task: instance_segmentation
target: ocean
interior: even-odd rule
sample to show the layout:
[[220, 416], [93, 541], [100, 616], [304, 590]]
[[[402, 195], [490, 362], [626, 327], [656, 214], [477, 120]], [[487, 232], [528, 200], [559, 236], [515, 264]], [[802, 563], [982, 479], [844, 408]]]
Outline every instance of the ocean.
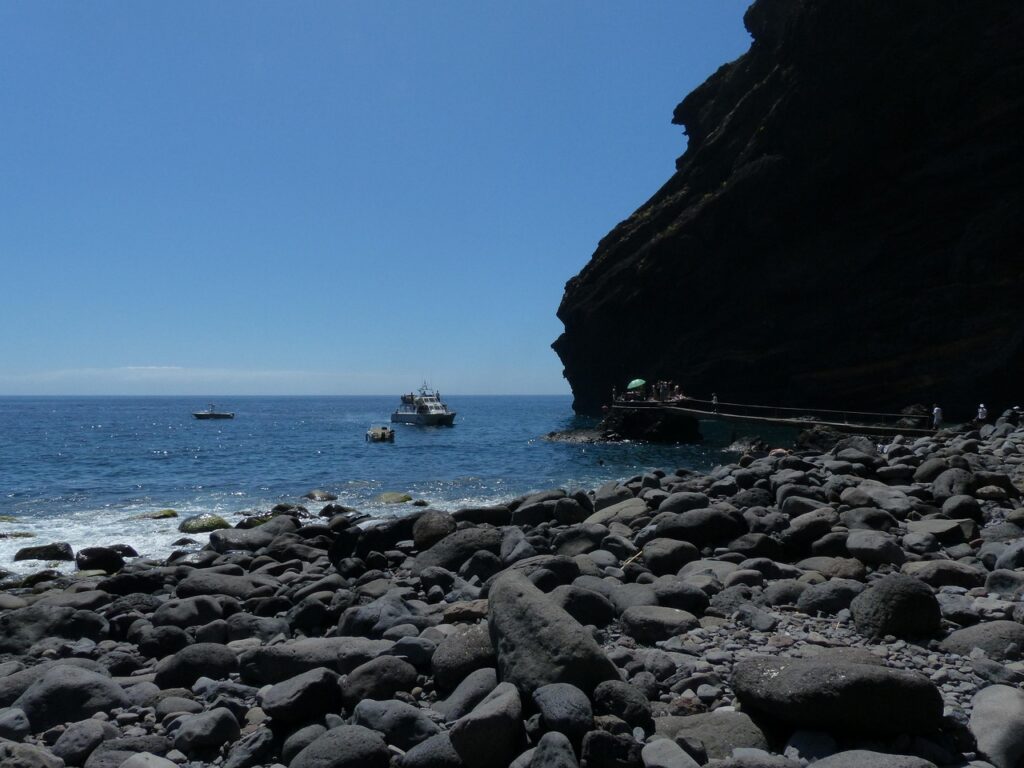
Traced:
[[[146, 556], [165, 557], [182, 534], [176, 529], [182, 517], [214, 511], [234, 523], [247, 513], [267, 510], [279, 503], [300, 503], [315, 514], [324, 505], [301, 498], [315, 488], [338, 495], [338, 502], [379, 517], [408, 513], [410, 505], [384, 505], [376, 498], [386, 490], [407, 493], [441, 510], [497, 503], [534, 490], [591, 488], [653, 469], [707, 469], [725, 460], [722, 442], [683, 446], [657, 446], [642, 444], [580, 444], [547, 440], [548, 432], [595, 425], [595, 421], [573, 415], [570, 396], [442, 396], [458, 414], [454, 427], [396, 426], [395, 444], [365, 442], [365, 432], [371, 425], [387, 423], [398, 396], [274, 397], [220, 397], [216, 409], [236, 412], [234, 420], [202, 421], [191, 418], [191, 412], [205, 408], [208, 400], [197, 397], [0, 397], [0, 569], [16, 572], [39, 570], [41, 561], [13, 561], [18, 548], [64, 540], [74, 548], [124, 543]], [[165, 509], [177, 510], [179, 519], [152, 520], [139, 516]]]

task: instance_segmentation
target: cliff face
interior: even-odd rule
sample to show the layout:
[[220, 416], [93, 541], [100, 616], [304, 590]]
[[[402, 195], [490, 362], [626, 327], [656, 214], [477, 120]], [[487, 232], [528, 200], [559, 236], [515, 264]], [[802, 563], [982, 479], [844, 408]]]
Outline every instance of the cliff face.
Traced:
[[746, 55], [722, 67], [676, 107], [673, 122], [684, 126], [690, 142], [669, 181], [644, 205], [602, 240], [588, 265], [567, 283], [558, 314], [566, 329], [554, 344], [574, 393], [576, 411], [593, 413], [632, 377], [676, 380], [685, 392], [741, 402], [847, 408], [898, 408], [912, 402], [941, 402], [951, 417], [984, 401], [994, 408], [1024, 401], [1024, 50], [1024, 5], [1017, 0], [756, 0], [744, 18], [754, 41]]

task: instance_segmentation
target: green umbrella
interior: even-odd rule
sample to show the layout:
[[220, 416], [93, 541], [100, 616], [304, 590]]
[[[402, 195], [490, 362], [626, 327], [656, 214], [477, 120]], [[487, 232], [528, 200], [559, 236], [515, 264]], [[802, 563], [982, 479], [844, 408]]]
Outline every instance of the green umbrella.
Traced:
[[642, 387], [646, 384], [645, 380], [638, 378], [631, 380], [627, 386], [627, 390], [636, 389]]

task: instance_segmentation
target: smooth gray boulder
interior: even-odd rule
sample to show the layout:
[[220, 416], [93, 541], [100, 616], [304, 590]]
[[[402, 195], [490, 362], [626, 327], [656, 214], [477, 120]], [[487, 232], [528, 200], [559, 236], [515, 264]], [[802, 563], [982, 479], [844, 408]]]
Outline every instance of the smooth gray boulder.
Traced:
[[377, 732], [359, 725], [345, 725], [329, 730], [306, 747], [291, 761], [289, 768], [388, 768], [390, 761], [390, 753], [383, 737]]
[[60, 724], [82, 720], [98, 712], [108, 712], [113, 709], [126, 707], [131, 703], [121, 686], [108, 677], [76, 666], [56, 665], [49, 669], [20, 695], [13, 705], [23, 711], [28, 718], [34, 732], [39, 732]]
[[383, 734], [388, 743], [406, 751], [440, 732], [440, 727], [428, 717], [425, 711], [404, 702], [393, 700], [381, 700], [364, 699], [356, 705], [351, 718], [352, 724], [365, 726]]
[[230, 673], [238, 670], [238, 659], [234, 651], [224, 645], [216, 643], [196, 643], [162, 659], [156, 666], [154, 681], [160, 688], [189, 687], [201, 677], [208, 677], [212, 679], [226, 679]]
[[318, 667], [325, 667], [341, 674], [345, 674], [390, 649], [394, 643], [389, 640], [376, 640], [359, 637], [305, 638], [253, 649], [243, 652], [239, 658], [239, 669], [242, 681], [253, 686], [282, 681]]
[[25, 652], [36, 642], [44, 638], [58, 637], [76, 640], [84, 638], [98, 640], [107, 634], [108, 622], [102, 616], [90, 610], [77, 610], [71, 607], [41, 604], [0, 612], [0, 653], [20, 654]]
[[861, 482], [858, 486], [845, 489], [841, 494], [840, 502], [854, 508], [861, 507], [876, 507], [888, 512], [898, 519], [905, 519], [913, 508], [910, 499], [904, 492], [878, 481], [868, 479]]
[[414, 667], [400, 658], [391, 656], [381, 656], [357, 667], [342, 680], [342, 701], [347, 708], [351, 709], [364, 699], [372, 699], [383, 700], [392, 699], [397, 692], [402, 691], [408, 692], [416, 685], [417, 673]]
[[589, 694], [600, 681], [619, 679], [617, 670], [592, 637], [573, 617], [551, 600], [520, 573], [510, 570], [499, 576], [490, 588], [488, 606], [488, 623], [491, 640], [496, 652], [500, 679], [512, 683], [527, 695], [540, 686], [560, 682], [571, 683]]
[[82, 765], [88, 757], [104, 740], [115, 738], [118, 734], [117, 729], [110, 723], [90, 718], [70, 724], [59, 737], [51, 749], [53, 754], [73, 766]]
[[942, 651], [968, 656], [976, 648], [981, 650], [991, 659], [999, 661], [1019, 659], [1024, 648], [1024, 625], [1010, 620], [994, 620], [956, 630], [948, 635], [940, 644]]
[[732, 687], [743, 707], [762, 712], [799, 728], [879, 734], [908, 733], [927, 734], [939, 729], [944, 705], [939, 690], [929, 679], [919, 674], [867, 664], [851, 663], [826, 653], [812, 659], [754, 657], [738, 661], [733, 668]]
[[973, 698], [973, 708], [969, 723], [969, 729], [977, 741], [978, 750], [997, 768], [1016, 768], [1024, 762], [1024, 728], [1020, 728], [1024, 720], [1024, 692], [1018, 688], [1005, 685], [993, 685], [979, 691]]
[[479, 669], [495, 666], [495, 656], [487, 627], [479, 625], [461, 626], [442, 640], [437, 646], [431, 658], [431, 664], [437, 689], [444, 694], [453, 690], [471, 673]]
[[674, 741], [667, 738], [657, 738], [644, 745], [641, 752], [641, 758], [643, 762], [644, 768], [700, 768], [700, 764], [696, 762], [693, 758]]
[[500, 552], [501, 534], [496, 528], [481, 526], [456, 531], [441, 539], [428, 549], [416, 556], [412, 568], [414, 574], [418, 574], [428, 567], [437, 566], [457, 573], [462, 563], [478, 551], [486, 551], [496, 555]]
[[554, 731], [545, 734], [539, 739], [529, 762], [529, 768], [578, 768], [579, 764], [572, 745], [564, 734]]
[[642, 643], [650, 644], [683, 634], [699, 626], [699, 621], [693, 614], [680, 609], [661, 606], [634, 606], [626, 609], [621, 616], [622, 629], [625, 634]]
[[64, 768], [64, 762], [41, 747], [29, 744], [18, 743], [4, 740], [0, 740], [0, 764], [6, 768]]
[[15, 707], [0, 710], [0, 739], [6, 739], [14, 741], [19, 741], [31, 733], [31, 726], [28, 718], [24, 711]]
[[183, 717], [178, 728], [174, 731], [173, 742], [175, 748], [187, 755], [202, 754], [218, 748], [227, 742], [237, 740], [240, 735], [239, 725], [233, 713], [227, 707], [217, 707], [209, 711]]
[[142, 752], [131, 756], [121, 764], [119, 768], [178, 768], [176, 763], [166, 758], [147, 752]]
[[500, 684], [468, 714], [456, 721], [449, 731], [451, 743], [467, 768], [487, 768], [507, 765], [520, 753], [525, 737], [522, 720], [522, 706], [519, 692], [512, 683], [505, 682]]
[[829, 756], [813, 763], [816, 768], [937, 768], [934, 763], [923, 758], [907, 755], [890, 754], [868, 750], [849, 750]]
[[585, 693], [575, 686], [565, 683], [554, 683], [537, 688], [532, 695], [534, 704], [541, 716], [541, 723], [545, 729], [563, 733], [578, 747], [586, 733], [593, 729], [594, 722], [591, 702]]
[[273, 685], [261, 695], [261, 705], [264, 711], [278, 722], [300, 722], [314, 720], [329, 712], [339, 712], [341, 705], [341, 691], [339, 687], [340, 676], [335, 672], [324, 667], [318, 667]]
[[451, 722], [461, 717], [469, 712], [492, 691], [498, 684], [496, 668], [488, 667], [473, 671], [464, 678], [446, 699], [437, 702], [432, 705], [432, 709], [440, 713], [446, 722]]
[[707, 713], [685, 716], [669, 716], [655, 719], [656, 733], [669, 738], [687, 737], [699, 740], [703, 745], [708, 757], [712, 759], [723, 759], [731, 756], [734, 749], [745, 748], [768, 749], [768, 742], [763, 732], [746, 713], [724, 710], [718, 710]]
[[421, 742], [409, 750], [401, 759], [400, 768], [464, 768], [464, 764], [452, 745], [448, 732], [441, 732]]

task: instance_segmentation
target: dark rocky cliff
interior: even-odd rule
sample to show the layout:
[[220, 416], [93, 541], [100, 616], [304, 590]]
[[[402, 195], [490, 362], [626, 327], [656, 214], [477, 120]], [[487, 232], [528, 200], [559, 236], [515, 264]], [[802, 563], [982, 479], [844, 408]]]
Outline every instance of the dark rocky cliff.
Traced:
[[634, 377], [673, 379], [695, 396], [717, 391], [723, 400], [825, 407], [896, 409], [912, 402], [941, 402], [953, 417], [984, 400], [994, 408], [1024, 400], [1024, 3], [1013, 0], [756, 0], [744, 17], [754, 41], [746, 55], [722, 67], [676, 107], [674, 122], [685, 127], [690, 142], [672, 177], [650, 200], [602, 240], [588, 265], [568, 282], [558, 314], [566, 329], [553, 346], [562, 360], [580, 412], [596, 412], [615, 387]]

